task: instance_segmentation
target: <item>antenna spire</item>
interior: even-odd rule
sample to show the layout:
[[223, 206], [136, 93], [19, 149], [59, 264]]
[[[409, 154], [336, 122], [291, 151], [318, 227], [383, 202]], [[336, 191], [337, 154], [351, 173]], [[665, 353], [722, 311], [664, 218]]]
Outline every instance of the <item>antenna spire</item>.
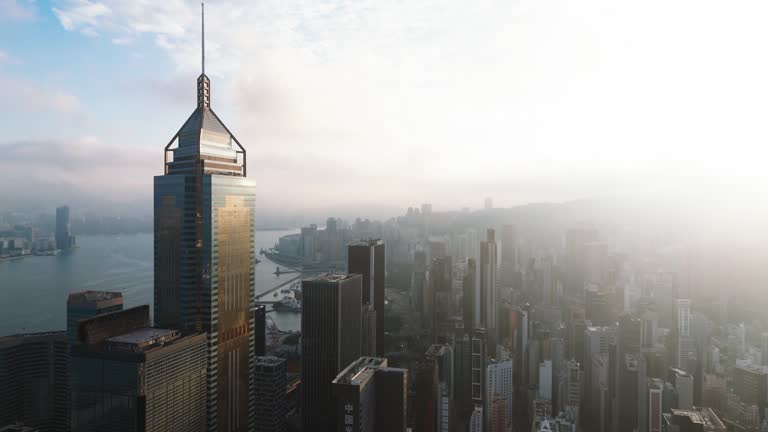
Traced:
[[202, 72], [197, 81], [197, 91], [198, 107], [210, 108], [210, 80], [205, 74], [205, 36], [204, 13], [204, 1], [201, 1], [201, 25], [202, 29], [201, 36], [201, 60]]
[[201, 49], [202, 75], [205, 75], [205, 35], [204, 12], [204, 1], [201, 1], [201, 24], [202, 28], [201, 37]]

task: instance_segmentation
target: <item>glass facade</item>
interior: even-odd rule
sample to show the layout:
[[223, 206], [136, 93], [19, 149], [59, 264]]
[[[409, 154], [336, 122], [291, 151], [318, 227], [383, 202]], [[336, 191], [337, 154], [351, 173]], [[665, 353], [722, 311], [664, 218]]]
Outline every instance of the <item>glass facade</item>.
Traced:
[[155, 177], [155, 322], [162, 327], [207, 332], [209, 340], [208, 365], [208, 402], [209, 430], [244, 431], [249, 429], [249, 415], [254, 408], [250, 372], [254, 355], [253, 326], [255, 243], [255, 181], [244, 177], [211, 174], [201, 175], [175, 174]]

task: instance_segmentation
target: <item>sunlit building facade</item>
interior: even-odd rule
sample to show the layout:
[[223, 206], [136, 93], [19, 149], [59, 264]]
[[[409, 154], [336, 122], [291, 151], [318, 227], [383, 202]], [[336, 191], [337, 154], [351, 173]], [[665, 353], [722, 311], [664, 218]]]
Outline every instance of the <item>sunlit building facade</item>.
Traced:
[[254, 408], [254, 390], [250, 374], [254, 359], [253, 317], [255, 248], [255, 180], [246, 177], [245, 150], [213, 111], [210, 104], [210, 81], [203, 71], [197, 82], [197, 107], [165, 149], [165, 174], [154, 179], [155, 273], [154, 301], [156, 326], [192, 332], [206, 332], [208, 339], [208, 430], [241, 431], [249, 430]]

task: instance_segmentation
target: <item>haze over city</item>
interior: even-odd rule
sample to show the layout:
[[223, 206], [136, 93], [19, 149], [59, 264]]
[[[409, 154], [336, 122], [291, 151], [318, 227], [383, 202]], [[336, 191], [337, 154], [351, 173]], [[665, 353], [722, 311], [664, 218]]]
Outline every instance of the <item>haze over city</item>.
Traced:
[[359, 0], [0, 0], [0, 349], [0, 432], [96, 431], [351, 432], [768, 432], [768, 214], [766, 157], [768, 101], [767, 2], [564, 0]]

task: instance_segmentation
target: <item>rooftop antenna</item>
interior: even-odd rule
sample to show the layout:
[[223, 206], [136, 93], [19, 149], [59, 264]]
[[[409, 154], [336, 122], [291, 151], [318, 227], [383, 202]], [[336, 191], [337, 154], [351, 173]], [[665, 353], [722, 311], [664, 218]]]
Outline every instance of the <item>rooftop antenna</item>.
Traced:
[[205, 35], [204, 12], [204, 1], [201, 1], [201, 24], [202, 28], [201, 37], [201, 47], [202, 75], [205, 75]]

